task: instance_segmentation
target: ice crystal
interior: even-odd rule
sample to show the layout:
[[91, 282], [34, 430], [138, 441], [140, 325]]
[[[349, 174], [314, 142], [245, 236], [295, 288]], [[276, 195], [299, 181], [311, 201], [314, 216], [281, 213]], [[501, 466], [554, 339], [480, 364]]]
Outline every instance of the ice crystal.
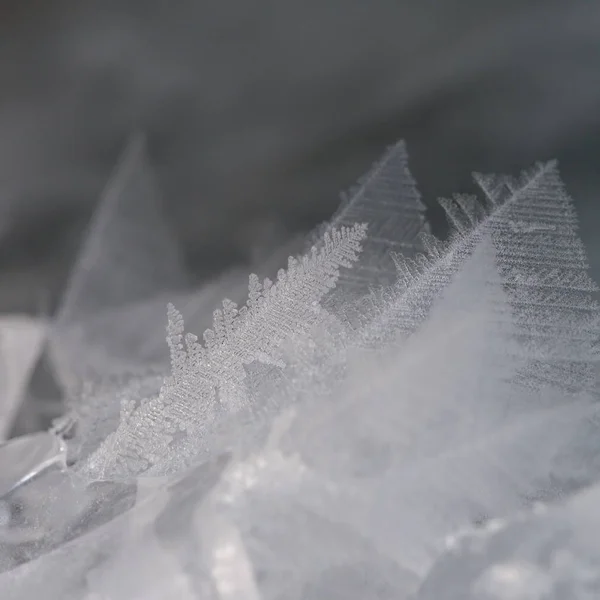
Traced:
[[405, 143], [401, 141], [389, 148], [382, 158], [376, 162], [368, 173], [359, 180], [355, 186], [342, 195], [342, 204], [329, 223], [313, 235], [320, 244], [323, 233], [328, 229], [343, 226], [350, 226], [357, 222], [365, 222], [370, 225], [360, 258], [350, 271], [343, 271], [334, 293], [339, 302], [348, 301], [348, 295], [361, 296], [370, 289], [395, 283], [397, 275], [392, 253], [400, 252], [405, 256], [413, 256], [423, 248], [418, 234], [429, 231], [425, 216], [426, 207], [422, 202], [415, 182], [408, 169], [408, 159]]
[[[54, 322], [50, 351], [60, 380], [67, 389], [73, 378], [89, 377], [89, 369], [99, 369], [97, 365], [82, 364], [82, 350], [99, 342], [86, 336], [86, 324], [90, 317], [144, 299], [165, 289], [175, 289], [186, 284], [187, 276], [183, 268], [179, 247], [173, 233], [165, 222], [160, 205], [160, 196], [147, 159], [144, 136], [138, 134], [129, 143], [102, 195], [81, 251], [74, 266]], [[125, 361], [127, 356], [119, 356], [112, 359]]]
[[26, 395], [28, 382], [45, 342], [47, 326], [45, 321], [24, 316], [19, 317], [5, 316], [0, 319], [0, 442], [8, 436], [12, 428], [14, 420]]
[[160, 195], [147, 154], [145, 138], [140, 133], [130, 139], [101, 195], [76, 260], [71, 269], [66, 286], [55, 315], [49, 327], [48, 339], [31, 374], [25, 401], [16, 418], [15, 433], [39, 429], [40, 425], [36, 412], [49, 416], [43, 420], [43, 426], [56, 415], [62, 401], [80, 396], [82, 387], [92, 381], [96, 383], [112, 374], [147, 368], [147, 363], [137, 359], [139, 345], [115, 326], [115, 312], [139, 303], [166, 290], [175, 290], [187, 286], [188, 276], [183, 265], [180, 247], [163, 214]]
[[[246, 376], [245, 366], [255, 361], [281, 365], [277, 350], [287, 338], [299, 334], [317, 321], [322, 311], [319, 304], [323, 296], [336, 285], [340, 267], [350, 268], [360, 252], [360, 243], [367, 231], [364, 224], [325, 233], [323, 247], [298, 260], [290, 257], [287, 271], [279, 270], [276, 283], [266, 279], [263, 283], [254, 275], [250, 275], [248, 301], [239, 309], [231, 300], [223, 300], [223, 308], [215, 310], [213, 328], [204, 332], [204, 345], [192, 334], [184, 335], [183, 318], [173, 305], [169, 305], [168, 343], [171, 351], [172, 373], [165, 381], [157, 397], [144, 399], [137, 407], [132, 399], [122, 404], [120, 427], [106, 439], [96, 455], [89, 460], [93, 472], [99, 470], [105, 477], [105, 462], [119, 464], [130, 476], [175, 458], [172, 445], [177, 432], [184, 432], [190, 438], [201, 438], [203, 431], [215, 416], [219, 408], [238, 409], [245, 399], [244, 380]], [[183, 453], [180, 448], [176, 453], [180, 461]]]
[[[449, 244], [442, 244], [430, 236], [422, 236], [429, 255], [416, 260], [400, 256], [396, 260], [400, 274], [397, 289], [405, 289], [387, 307], [384, 315], [375, 315], [369, 335], [379, 339], [385, 330], [402, 331], [405, 335], [417, 330], [427, 317], [433, 301], [452, 278], [483, 235], [490, 235], [496, 247], [498, 269], [509, 294], [522, 340], [533, 354], [526, 370], [526, 379], [537, 378], [539, 382], [553, 376], [553, 384], [559, 383], [573, 390], [589, 389], [593, 383], [596, 358], [594, 344], [598, 334], [600, 313], [593, 295], [597, 288], [587, 273], [588, 265], [582, 243], [577, 234], [577, 221], [572, 201], [566, 194], [554, 161], [525, 172], [518, 180], [507, 177], [475, 175], [476, 181], [484, 193], [484, 201], [471, 196], [456, 196], [451, 200], [440, 200], [457, 232]], [[513, 228], [517, 218], [528, 228]]]

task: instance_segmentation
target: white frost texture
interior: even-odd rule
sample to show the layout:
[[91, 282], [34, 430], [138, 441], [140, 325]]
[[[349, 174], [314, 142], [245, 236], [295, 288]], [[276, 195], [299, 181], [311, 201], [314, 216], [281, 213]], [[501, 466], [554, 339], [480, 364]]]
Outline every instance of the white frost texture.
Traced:
[[[234, 271], [200, 289], [193, 289], [164, 217], [141, 135], [131, 141], [104, 194], [54, 321], [48, 327], [40, 358], [60, 389], [63, 415], [50, 428], [67, 460], [47, 455], [53, 447], [45, 437], [44, 462], [28, 474], [11, 465], [9, 492], [0, 498], [0, 599], [19, 600], [594, 600], [600, 597], [600, 430], [597, 372], [600, 314], [572, 201], [563, 187], [555, 161], [537, 165], [517, 177], [474, 174], [480, 194], [439, 200], [453, 229], [447, 241], [432, 236], [402, 141], [390, 149], [345, 197], [333, 220], [317, 229], [277, 273], [275, 266], [290, 247], [273, 248], [247, 280]], [[3, 369], [30, 377], [39, 339], [25, 358], [14, 364], [18, 346], [2, 345]], [[7, 432], [19, 398], [28, 395], [21, 382], [2, 397], [0, 432]], [[10, 441], [0, 448], [0, 460], [16, 455]]]

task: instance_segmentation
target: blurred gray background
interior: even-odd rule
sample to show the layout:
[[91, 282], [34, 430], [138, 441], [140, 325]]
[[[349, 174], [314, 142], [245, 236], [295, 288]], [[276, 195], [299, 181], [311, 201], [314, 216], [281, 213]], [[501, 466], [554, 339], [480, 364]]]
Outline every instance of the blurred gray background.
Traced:
[[[430, 207], [437, 196], [469, 190], [471, 170], [515, 173], [535, 161], [558, 157], [570, 193], [576, 197], [595, 275], [600, 276], [600, 205], [600, 3], [583, 0], [210, 0], [0, 0], [0, 311], [45, 311], [55, 300], [99, 194], [131, 130], [145, 129], [170, 218], [184, 245], [188, 262], [200, 280], [233, 264], [247, 261], [261, 244], [306, 230], [329, 216], [338, 204], [338, 193], [362, 174], [390, 143], [405, 137], [411, 157], [411, 168]], [[432, 209], [433, 225], [442, 232], [440, 214]]]

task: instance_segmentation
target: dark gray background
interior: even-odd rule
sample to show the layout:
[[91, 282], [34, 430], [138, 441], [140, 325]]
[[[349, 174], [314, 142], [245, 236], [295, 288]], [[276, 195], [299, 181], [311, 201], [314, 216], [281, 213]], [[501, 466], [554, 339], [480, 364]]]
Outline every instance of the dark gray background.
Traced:
[[[600, 247], [598, 243], [600, 175], [600, 3], [581, 0], [187, 0], [0, 0], [0, 310], [45, 311], [57, 294], [97, 197], [130, 131], [146, 129], [169, 215], [185, 246], [187, 259], [200, 279], [247, 258], [261, 244], [311, 227], [335, 210], [339, 191], [351, 184], [390, 143], [406, 138], [413, 172], [429, 206], [437, 196], [468, 190], [471, 170], [517, 172], [535, 161], [558, 157], [570, 192], [576, 197], [595, 274], [600, 276]], [[439, 213], [432, 212], [435, 225], [441, 231]]]

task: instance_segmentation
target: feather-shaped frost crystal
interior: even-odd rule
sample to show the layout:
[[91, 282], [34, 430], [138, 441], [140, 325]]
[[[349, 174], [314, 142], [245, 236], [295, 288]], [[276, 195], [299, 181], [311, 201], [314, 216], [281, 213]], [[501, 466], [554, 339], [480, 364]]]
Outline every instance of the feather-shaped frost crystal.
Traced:
[[342, 226], [350, 226], [357, 222], [367, 222], [370, 228], [363, 244], [363, 250], [357, 264], [349, 271], [343, 270], [331, 301], [342, 302], [348, 300], [348, 296], [360, 297], [370, 289], [394, 283], [397, 277], [393, 254], [398, 252], [411, 257], [423, 249], [419, 234], [430, 231], [425, 216], [426, 207], [422, 202], [415, 182], [408, 168], [408, 158], [405, 143], [401, 141], [391, 147], [352, 188], [342, 195], [342, 203], [327, 225], [320, 228], [314, 235], [316, 244], [322, 243], [323, 232]]
[[198, 451], [203, 431], [221, 409], [238, 409], [245, 400], [245, 366], [255, 361], [279, 365], [278, 349], [285, 340], [303, 332], [317, 321], [321, 315], [320, 300], [335, 286], [341, 267], [350, 268], [358, 256], [367, 227], [363, 223], [325, 233], [322, 247], [299, 259], [289, 258], [287, 271], [280, 270], [275, 283], [267, 279], [262, 283], [254, 276], [250, 276], [248, 302], [239, 309], [235, 303], [225, 300], [221, 309], [215, 310], [213, 327], [204, 333], [204, 346], [192, 334], [184, 335], [183, 318], [173, 306], [169, 306], [168, 340], [172, 361], [172, 375], [166, 379], [158, 396], [142, 400], [138, 407], [124, 403], [119, 428], [108, 437], [89, 462], [90, 472], [100, 472], [102, 477], [118, 464], [121, 474], [132, 476], [153, 466], [161, 465], [168, 468], [169, 461], [183, 460], [185, 452], [179, 447], [174, 454], [173, 447], [178, 432], [184, 431], [188, 439], [188, 452]]
[[530, 358], [522, 373], [522, 382], [534, 388], [542, 386], [558, 386], [569, 392], [591, 391], [596, 383], [595, 371], [597, 360], [595, 345], [600, 329], [600, 308], [594, 296], [598, 288], [588, 274], [588, 260], [578, 232], [578, 221], [572, 199], [568, 195], [560, 178], [556, 161], [551, 161], [524, 172], [519, 178], [503, 177], [475, 174], [475, 180], [484, 193], [484, 202], [463, 202], [460, 196], [442, 202], [450, 221], [463, 231], [465, 241], [472, 245], [480, 235], [490, 234], [496, 246], [498, 268], [510, 297], [520, 338]]

